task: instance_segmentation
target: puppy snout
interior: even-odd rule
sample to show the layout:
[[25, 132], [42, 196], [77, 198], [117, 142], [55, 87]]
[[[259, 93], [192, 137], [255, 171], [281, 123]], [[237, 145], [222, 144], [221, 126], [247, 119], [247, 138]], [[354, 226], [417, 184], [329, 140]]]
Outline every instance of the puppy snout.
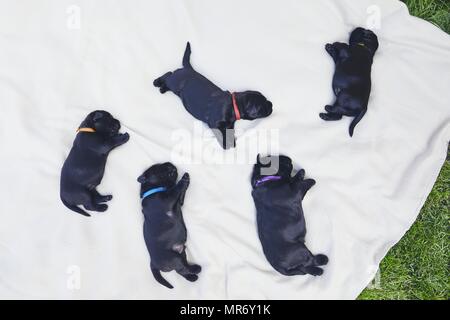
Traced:
[[165, 165], [167, 169], [168, 175], [171, 177], [175, 176], [177, 174], [177, 170], [175, 166], [172, 164], [168, 162], [166, 163], [165, 164]]

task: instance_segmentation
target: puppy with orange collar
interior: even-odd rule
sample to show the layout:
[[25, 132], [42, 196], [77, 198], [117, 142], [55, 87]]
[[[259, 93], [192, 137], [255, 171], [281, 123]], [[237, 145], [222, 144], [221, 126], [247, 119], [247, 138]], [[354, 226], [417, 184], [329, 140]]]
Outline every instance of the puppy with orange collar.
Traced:
[[64, 205], [71, 210], [85, 216], [91, 216], [78, 206], [81, 205], [87, 210], [102, 212], [107, 210], [108, 206], [104, 203], [112, 199], [112, 195], [101, 195], [96, 189], [103, 177], [106, 163], [109, 152], [115, 148], [129, 141], [129, 133], [119, 134], [120, 122], [112, 117], [111, 114], [105, 111], [94, 111], [89, 114], [81, 124], [79, 128], [71, 150], [62, 168], [60, 183], [60, 197]]

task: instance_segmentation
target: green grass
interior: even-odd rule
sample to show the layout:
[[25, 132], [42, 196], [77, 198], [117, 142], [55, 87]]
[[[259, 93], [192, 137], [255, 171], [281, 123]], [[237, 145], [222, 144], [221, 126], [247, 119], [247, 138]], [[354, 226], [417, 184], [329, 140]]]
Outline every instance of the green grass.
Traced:
[[426, 20], [434, 24], [440, 28], [450, 34], [450, 1], [446, 0], [404, 0], [403, 2], [407, 5], [411, 14], [418, 17]]
[[[417, 220], [406, 234], [389, 252], [380, 265], [380, 280], [377, 288], [366, 289], [360, 294], [359, 299], [441, 299], [446, 300], [450, 299], [450, 273], [449, 269], [450, 257], [450, 215], [449, 211], [450, 205], [450, 153], [431, 192]], [[405, 0], [411, 14], [429, 21], [433, 23], [450, 34], [450, 2], [445, 0]]]

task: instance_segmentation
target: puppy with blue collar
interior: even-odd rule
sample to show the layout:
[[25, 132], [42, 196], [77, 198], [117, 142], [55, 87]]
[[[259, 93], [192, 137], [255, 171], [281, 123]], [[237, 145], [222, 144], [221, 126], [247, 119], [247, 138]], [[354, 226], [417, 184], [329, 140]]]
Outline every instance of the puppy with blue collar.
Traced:
[[176, 182], [178, 174], [177, 169], [173, 164], [166, 162], [167, 163], [157, 164], [152, 166], [136, 179], [141, 185], [141, 189], [140, 193], [142, 204], [142, 211], [145, 217], [143, 230], [145, 242], [150, 256], [150, 266], [154, 277], [159, 283], [168, 288], [173, 289], [172, 285], [162, 277], [161, 272], [175, 271], [189, 281], [193, 282], [196, 281], [201, 270], [201, 266], [194, 264], [188, 264], [186, 255], [185, 246], [187, 238], [187, 230], [183, 218], [181, 208], [184, 202], [185, 194], [190, 182], [190, 178], [188, 173], [184, 174], [178, 183]]

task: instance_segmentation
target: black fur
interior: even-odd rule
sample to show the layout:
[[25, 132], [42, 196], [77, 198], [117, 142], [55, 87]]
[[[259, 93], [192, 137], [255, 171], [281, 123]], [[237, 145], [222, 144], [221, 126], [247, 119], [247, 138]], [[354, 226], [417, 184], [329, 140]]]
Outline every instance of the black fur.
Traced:
[[[258, 157], [254, 167], [251, 181], [253, 189], [252, 194], [256, 207], [258, 232], [265, 256], [271, 265], [280, 273], [288, 276], [310, 274], [316, 276], [323, 274], [323, 270], [318, 267], [328, 263], [328, 257], [322, 254], [313, 255], [305, 245], [306, 226], [301, 202], [306, 193], [316, 182], [312, 179], [304, 179], [305, 170], [298, 171], [292, 178], [293, 165], [290, 158], [286, 156], [270, 156], [262, 158]], [[281, 180], [264, 182], [257, 187], [257, 181], [268, 175], [282, 176]], [[276, 172], [268, 174], [264, 172], [271, 165]]]
[[60, 197], [64, 205], [68, 208], [76, 212], [85, 216], [91, 216], [86, 212], [77, 206], [82, 205], [87, 210], [102, 212], [107, 210], [108, 206], [104, 203], [112, 199], [111, 195], [103, 195], [99, 194], [96, 188], [101, 182], [109, 152], [116, 147], [121, 145], [128, 141], [129, 137], [128, 133], [120, 134], [120, 122], [112, 117], [108, 112], [99, 110], [90, 113], [80, 125], [80, 129], [84, 127], [95, 129], [94, 133], [81, 132], [77, 133], [73, 146], [62, 168], [60, 183]]
[[[197, 119], [204, 122], [213, 130], [222, 146], [225, 149], [235, 146], [234, 127], [236, 119], [230, 92], [222, 90], [204, 76], [194, 70], [190, 63], [190, 56], [191, 52], [190, 45], [188, 42], [183, 59], [183, 68], [165, 74], [154, 81], [154, 86], [159, 87], [161, 93], [171, 91], [181, 98], [184, 106], [189, 113]], [[237, 103], [242, 119], [248, 120], [252, 120], [269, 116], [272, 112], [272, 103], [265, 98], [261, 93], [254, 91], [236, 92], [235, 94]]]
[[188, 172], [184, 174], [180, 181], [176, 183], [178, 174], [176, 168], [172, 163], [166, 163], [154, 165], [147, 170], [138, 178], [138, 182], [141, 183], [141, 197], [148, 190], [159, 187], [166, 187], [167, 191], [153, 194], [147, 197], [142, 200], [143, 212], [145, 218], [144, 225], [144, 237], [147, 248], [149, 252], [151, 261], [150, 266], [155, 279], [161, 284], [171, 289], [174, 287], [162, 277], [160, 271], [167, 272], [174, 270], [189, 281], [196, 281], [201, 270], [200, 266], [195, 264], [191, 265], [187, 262], [185, 247], [187, 236], [187, 230], [183, 218], [181, 208], [183, 204], [186, 191], [189, 185], [190, 179]]
[[374, 55], [379, 46], [377, 36], [371, 31], [358, 27], [350, 35], [349, 45], [338, 42], [324, 46], [326, 50], [334, 60], [336, 67], [332, 85], [336, 100], [334, 104], [325, 106], [326, 113], [320, 113], [320, 117], [324, 120], [328, 121], [339, 120], [344, 116], [354, 117], [349, 128], [349, 134], [353, 137], [354, 128], [366, 113], [371, 89], [371, 69]]

